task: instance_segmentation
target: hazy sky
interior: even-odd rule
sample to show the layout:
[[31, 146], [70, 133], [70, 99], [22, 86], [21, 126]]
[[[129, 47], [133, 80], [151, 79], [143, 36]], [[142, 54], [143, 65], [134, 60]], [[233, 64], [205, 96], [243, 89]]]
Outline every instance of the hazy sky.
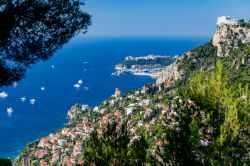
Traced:
[[210, 36], [214, 33], [216, 25], [216, 20], [218, 16], [227, 15], [231, 16], [233, 18], [244, 18], [249, 21], [250, 17], [250, 0], [85, 0], [86, 5], [83, 9], [92, 15], [92, 24], [89, 29], [87, 36], [202, 36]]

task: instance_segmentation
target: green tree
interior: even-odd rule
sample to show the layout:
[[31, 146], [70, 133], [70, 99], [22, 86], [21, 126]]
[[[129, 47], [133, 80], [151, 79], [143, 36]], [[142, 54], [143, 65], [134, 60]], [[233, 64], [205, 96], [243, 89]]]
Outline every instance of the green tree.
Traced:
[[249, 136], [249, 132], [245, 132], [248, 125], [249, 126], [250, 95], [247, 84], [244, 88], [240, 84], [236, 86], [228, 81], [227, 73], [223, 71], [223, 67], [221, 62], [217, 62], [215, 70], [209, 72], [205, 71], [200, 73], [193, 76], [188, 85], [187, 92], [186, 94], [200, 107], [198, 108], [205, 110], [206, 114], [206, 118], [205, 125], [213, 129], [212, 137], [214, 141], [210, 141], [208, 148], [210, 151], [204, 153], [210, 153], [206, 155], [208, 161], [213, 164], [240, 165], [244, 164], [249, 163], [249, 143], [250, 141]]
[[12, 163], [10, 159], [0, 159], [0, 166], [12, 166]]
[[88, 140], [85, 145], [83, 158], [85, 162], [84, 161], [84, 165], [89, 165], [93, 164], [98, 165], [103, 165], [107, 166], [112, 165], [145, 165], [147, 152], [146, 151], [148, 147], [147, 143], [143, 136], [139, 137], [139, 139], [131, 143], [131, 137], [127, 128], [127, 123], [125, 122], [121, 124], [118, 124], [114, 122], [112, 123], [108, 123], [106, 127], [103, 131], [103, 135], [99, 138], [96, 131], [93, 132]]
[[246, 23], [244, 19], [240, 19], [239, 22], [240, 26], [244, 26], [242, 27], [246, 26]]
[[[211, 71], [204, 71], [193, 74], [187, 85], [179, 91], [174, 98], [170, 101], [171, 111], [166, 114], [162, 127], [164, 130], [164, 139], [167, 143], [162, 147], [157, 147], [155, 156], [157, 165], [245, 165], [249, 165], [249, 148], [250, 146], [249, 127], [250, 93], [247, 84], [244, 88], [240, 84], [235, 86], [233, 82], [230, 82], [225, 71], [223, 71], [223, 67], [221, 62], [217, 62], [215, 69]], [[175, 112], [175, 116], [170, 115]]]
[[199, 118], [192, 116], [196, 110], [195, 108], [188, 107], [188, 102], [179, 102], [179, 98], [174, 99], [176, 100], [172, 100], [172, 105], [174, 105], [173, 110], [177, 112], [178, 116], [177, 114], [175, 117], [171, 116], [171, 113], [167, 113], [164, 119], [163, 125], [162, 127], [164, 131], [164, 139], [166, 142], [163, 147], [156, 147], [156, 154], [155, 158], [158, 158], [156, 162], [158, 166], [159, 165], [165, 165], [163, 166], [170, 165], [174, 166], [191, 165], [203, 165], [198, 158], [200, 156], [199, 149], [201, 148], [199, 145], [200, 140], [199, 125], [198, 127]]

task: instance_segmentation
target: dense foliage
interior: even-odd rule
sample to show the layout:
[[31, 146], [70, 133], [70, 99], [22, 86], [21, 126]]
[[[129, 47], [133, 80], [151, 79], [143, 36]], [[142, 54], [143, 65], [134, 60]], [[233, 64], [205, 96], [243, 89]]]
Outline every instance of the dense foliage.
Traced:
[[103, 131], [104, 135], [99, 138], [96, 130], [91, 135], [88, 141], [86, 142], [84, 150], [84, 155], [83, 157], [85, 165], [114, 165], [145, 165], [146, 161], [146, 150], [148, 147], [147, 143], [144, 137], [142, 136], [133, 140], [131, 138], [128, 131], [126, 121], [121, 124], [113, 123], [107, 125], [107, 127]]
[[215, 69], [209, 72], [204, 71], [192, 77], [188, 85], [186, 95], [197, 104], [199, 110], [203, 110], [205, 114], [203, 127], [198, 129], [209, 129], [209, 136], [212, 140], [208, 142], [207, 150], [204, 155], [204, 161], [214, 164], [227, 165], [236, 165], [249, 164], [250, 160], [249, 155], [249, 124], [250, 96], [250, 92], [247, 85], [243, 86], [239, 83], [236, 87], [232, 82], [230, 83], [226, 73], [222, 69], [222, 64], [218, 62]]
[[[193, 71], [196, 71], [202, 69], [208, 69], [214, 65], [217, 58], [217, 53], [215, 45], [214, 47], [213, 45], [211, 41], [204, 44], [205, 45], [196, 48], [184, 54], [182, 59], [176, 62], [180, 65], [178, 66], [179, 70], [183, 70], [186, 72], [184, 73], [189, 73]], [[188, 74], [187, 76], [189, 76]]]
[[243, 27], [248, 27], [246, 28], [250, 29], [250, 19], [249, 22], [245, 22], [245, 20], [244, 19], [240, 19], [239, 21], [239, 25]]
[[157, 148], [156, 155], [154, 156], [158, 156], [157, 165], [249, 165], [250, 159], [249, 149], [250, 145], [249, 140], [250, 140], [249, 129], [250, 92], [247, 85], [243, 86], [239, 83], [236, 87], [229, 79], [226, 73], [223, 69], [221, 62], [218, 62], [215, 69], [208, 71], [196, 72], [184, 87], [179, 88], [176, 98], [171, 99], [170, 103], [173, 107], [176, 114], [171, 120], [169, 118], [174, 114], [167, 113], [162, 124], [164, 139], [166, 143], [163, 148]]
[[0, 159], [0, 166], [12, 166], [11, 160], [9, 159]]
[[234, 82], [241, 83], [244, 85], [245, 85], [248, 83], [250, 83], [250, 62], [249, 64], [250, 56], [250, 45], [249, 43], [247, 44], [241, 44], [238, 49], [235, 50], [230, 53], [230, 56], [227, 57], [222, 59], [221, 60], [224, 66], [224, 69], [227, 73], [229, 77], [230, 81]]

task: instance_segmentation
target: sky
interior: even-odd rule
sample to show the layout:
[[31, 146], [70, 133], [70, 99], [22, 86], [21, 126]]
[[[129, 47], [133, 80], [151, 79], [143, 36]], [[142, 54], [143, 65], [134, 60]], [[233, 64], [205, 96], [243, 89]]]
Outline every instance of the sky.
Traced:
[[180, 37], [184, 36], [191, 37], [208, 37], [214, 34], [216, 27], [216, 21], [218, 16], [230, 16], [233, 18], [243, 18], [246, 20], [250, 20], [250, 0], [85, 0], [84, 10], [92, 15], [92, 24], [89, 28], [87, 36], [156, 36], [178, 36]]

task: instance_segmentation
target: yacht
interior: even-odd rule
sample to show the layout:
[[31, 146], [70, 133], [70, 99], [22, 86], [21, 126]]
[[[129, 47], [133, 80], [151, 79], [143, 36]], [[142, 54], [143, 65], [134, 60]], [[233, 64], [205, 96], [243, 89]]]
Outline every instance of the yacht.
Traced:
[[35, 99], [30, 99], [30, 104], [34, 105], [36, 101]]
[[10, 116], [13, 112], [13, 108], [11, 107], [10, 107], [8, 109], [7, 107], [7, 112]]

